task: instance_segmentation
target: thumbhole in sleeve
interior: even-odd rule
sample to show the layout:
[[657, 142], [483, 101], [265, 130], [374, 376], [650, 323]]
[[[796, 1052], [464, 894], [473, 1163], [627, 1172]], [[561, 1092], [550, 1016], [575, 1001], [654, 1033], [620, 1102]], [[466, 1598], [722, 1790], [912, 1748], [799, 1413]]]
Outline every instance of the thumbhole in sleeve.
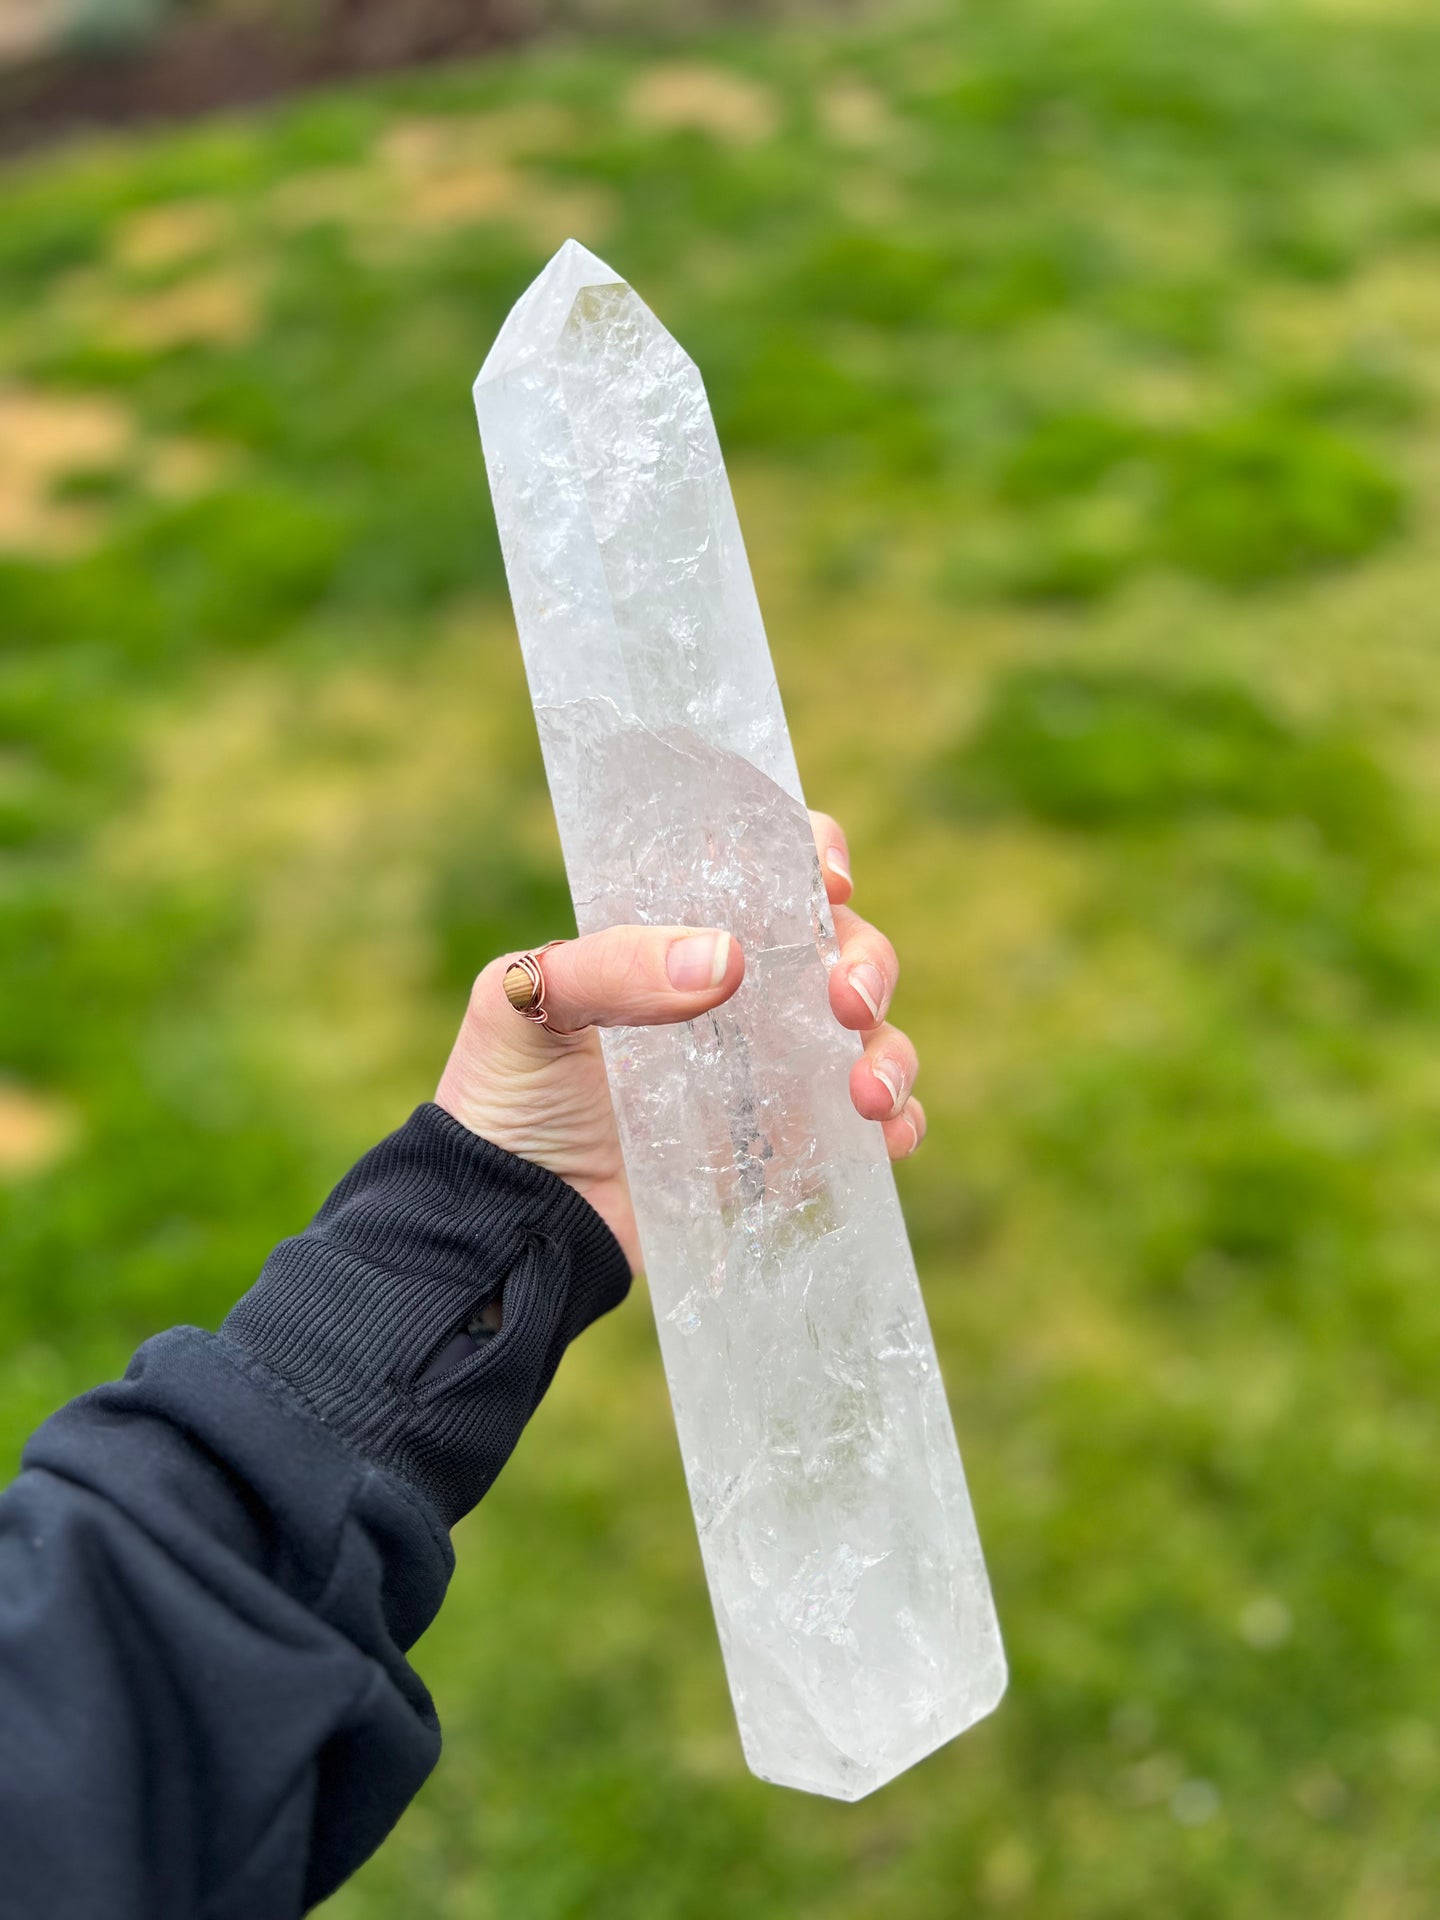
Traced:
[[463, 1364], [495, 1337], [504, 1325], [504, 1280], [498, 1287], [475, 1306], [468, 1315], [464, 1325], [454, 1330], [442, 1343], [425, 1367], [420, 1377], [421, 1384], [427, 1383]]

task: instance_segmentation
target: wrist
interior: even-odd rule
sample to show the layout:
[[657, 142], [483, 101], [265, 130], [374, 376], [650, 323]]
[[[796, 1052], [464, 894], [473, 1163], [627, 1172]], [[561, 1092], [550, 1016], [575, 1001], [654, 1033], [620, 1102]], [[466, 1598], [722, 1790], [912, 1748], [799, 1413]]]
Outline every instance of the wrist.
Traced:
[[[483, 1495], [510, 1452], [572, 1338], [628, 1290], [630, 1263], [611, 1230], [583, 1197], [554, 1174], [475, 1134], [443, 1108], [430, 1102], [362, 1159], [332, 1193], [309, 1228], [276, 1248], [257, 1282], [226, 1318], [222, 1331], [277, 1373], [333, 1431], [368, 1459], [411, 1482], [451, 1524]], [[503, 1290], [506, 1304], [501, 1330], [459, 1363], [431, 1371], [450, 1343]]]

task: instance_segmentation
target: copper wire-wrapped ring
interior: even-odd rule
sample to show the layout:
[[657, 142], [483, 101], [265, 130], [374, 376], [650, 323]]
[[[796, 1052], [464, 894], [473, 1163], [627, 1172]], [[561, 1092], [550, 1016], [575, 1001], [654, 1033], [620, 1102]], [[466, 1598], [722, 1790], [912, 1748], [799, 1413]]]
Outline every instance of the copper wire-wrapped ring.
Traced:
[[549, 1012], [545, 1005], [546, 983], [539, 958], [554, 946], [564, 943], [562, 938], [547, 941], [540, 949], [519, 954], [507, 967], [502, 982], [505, 996], [510, 1006], [520, 1015], [558, 1034], [565, 1030], [550, 1027]]

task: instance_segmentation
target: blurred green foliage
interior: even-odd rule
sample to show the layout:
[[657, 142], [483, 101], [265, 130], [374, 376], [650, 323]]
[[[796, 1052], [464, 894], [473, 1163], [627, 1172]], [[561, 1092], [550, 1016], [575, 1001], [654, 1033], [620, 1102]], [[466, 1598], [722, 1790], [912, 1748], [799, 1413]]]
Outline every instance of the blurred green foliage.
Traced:
[[1214, 813], [1308, 821], [1319, 841], [1378, 852], [1389, 846], [1395, 801], [1381, 771], [1360, 749], [1330, 727], [1305, 731], [1285, 722], [1241, 683], [1172, 679], [1134, 669], [1103, 673], [1073, 668], [1026, 669], [999, 681], [984, 720], [965, 742], [959, 763], [1040, 819], [1090, 828], [1164, 829], [1193, 816]]
[[1421, 6], [1230, 7], [1193, 0], [928, 0], [878, 14], [646, 46], [563, 45], [12, 162], [0, 186], [0, 1247], [0, 1416], [11, 1459], [42, 1414], [178, 1318], [211, 1324], [354, 1155], [432, 1089], [471, 972], [495, 951], [564, 930], [565, 899], [466, 390], [508, 305], [568, 231], [614, 260], [696, 355], [718, 411], [810, 795], [848, 825], [862, 908], [894, 934], [905, 969], [896, 1015], [920, 1043], [931, 1137], [901, 1179], [1013, 1658], [1012, 1693], [993, 1720], [865, 1804], [840, 1808], [758, 1785], [741, 1770], [643, 1300], [580, 1343], [502, 1482], [460, 1534], [456, 1590], [418, 1655], [447, 1725], [448, 1757], [387, 1848], [333, 1904], [336, 1914], [562, 1918], [1203, 1915], [1419, 1920], [1440, 1886], [1435, 1381], [1440, 1349], [1440, 787], [1440, 473], [1433, 438], [1440, 324], [1440, 29]]

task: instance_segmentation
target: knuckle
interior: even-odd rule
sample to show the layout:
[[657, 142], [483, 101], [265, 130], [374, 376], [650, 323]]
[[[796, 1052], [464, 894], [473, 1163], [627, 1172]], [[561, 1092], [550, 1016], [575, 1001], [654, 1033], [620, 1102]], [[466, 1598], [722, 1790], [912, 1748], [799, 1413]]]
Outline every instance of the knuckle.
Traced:
[[648, 985], [647, 957], [639, 946], [629, 939], [618, 939], [607, 942], [598, 954], [595, 974], [596, 988], [604, 1003], [628, 1003]]

